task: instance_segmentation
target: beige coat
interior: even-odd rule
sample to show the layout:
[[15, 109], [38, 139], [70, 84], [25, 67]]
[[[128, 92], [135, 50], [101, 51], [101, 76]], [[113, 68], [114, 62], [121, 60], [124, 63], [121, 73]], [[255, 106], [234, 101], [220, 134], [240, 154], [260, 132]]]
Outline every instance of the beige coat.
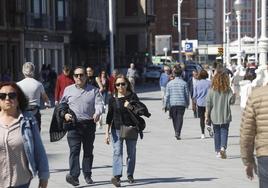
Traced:
[[255, 89], [249, 97], [245, 109], [243, 113], [240, 132], [240, 142], [241, 156], [243, 163], [247, 166], [254, 163], [254, 146], [256, 149], [256, 156], [259, 157], [264, 156], [268, 156], [268, 85], [260, 88]]

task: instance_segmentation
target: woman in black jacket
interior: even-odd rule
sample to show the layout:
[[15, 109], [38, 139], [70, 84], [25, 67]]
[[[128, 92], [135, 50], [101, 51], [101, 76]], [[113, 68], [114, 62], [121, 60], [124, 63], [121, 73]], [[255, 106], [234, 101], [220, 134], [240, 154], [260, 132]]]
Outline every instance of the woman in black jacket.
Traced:
[[128, 79], [124, 75], [120, 74], [116, 77], [114, 86], [115, 90], [115, 95], [109, 100], [108, 111], [106, 122], [108, 126], [105, 133], [105, 141], [108, 145], [110, 142], [110, 131], [111, 133], [111, 139], [113, 146], [113, 176], [111, 180], [112, 184], [119, 188], [121, 184], [120, 178], [122, 177], [123, 163], [123, 141], [125, 140], [127, 151], [127, 177], [129, 183], [134, 183], [134, 179], [133, 176], [135, 168], [136, 156], [136, 147], [138, 135], [138, 131], [136, 137], [131, 139], [127, 138], [122, 139], [120, 135], [120, 127], [125, 126], [131, 127], [130, 126], [136, 127], [135, 122], [131, 118], [131, 116], [128, 110], [132, 108], [129, 102], [133, 100], [139, 101], [137, 95], [132, 91], [130, 83]]

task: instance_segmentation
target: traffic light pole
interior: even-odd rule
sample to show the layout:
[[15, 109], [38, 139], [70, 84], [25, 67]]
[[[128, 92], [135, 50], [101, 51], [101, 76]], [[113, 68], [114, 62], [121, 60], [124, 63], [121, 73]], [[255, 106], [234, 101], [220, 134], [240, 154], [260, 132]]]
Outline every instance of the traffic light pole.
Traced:
[[181, 48], [181, 5], [183, 1], [184, 0], [178, 0], [178, 11], [177, 9], [178, 13], [178, 44], [179, 58], [179, 62], [182, 63], [182, 59]]

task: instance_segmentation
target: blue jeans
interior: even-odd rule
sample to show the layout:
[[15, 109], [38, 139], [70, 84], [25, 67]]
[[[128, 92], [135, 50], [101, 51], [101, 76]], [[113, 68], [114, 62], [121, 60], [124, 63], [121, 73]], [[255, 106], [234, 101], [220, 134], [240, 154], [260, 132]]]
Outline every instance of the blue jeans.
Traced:
[[[122, 176], [123, 166], [123, 141], [125, 140], [120, 139], [120, 130], [112, 129], [111, 130], [112, 135], [113, 151], [113, 176], [117, 176], [120, 177]], [[131, 175], [133, 176], [135, 168], [136, 158], [136, 148], [137, 140], [131, 140], [125, 139], [127, 151], [127, 174], [128, 176]]]
[[267, 188], [268, 186], [268, 168], [267, 170], [268, 162], [268, 156], [264, 156], [266, 157], [259, 157], [257, 158], [258, 164], [258, 168], [259, 184], [259, 188]]
[[29, 188], [30, 184], [30, 181], [29, 183], [22, 185], [14, 187], [11, 188]]
[[221, 147], [227, 148], [228, 135], [229, 127], [229, 123], [225, 124], [213, 124], [214, 134], [214, 138], [215, 150], [216, 152], [220, 152]]

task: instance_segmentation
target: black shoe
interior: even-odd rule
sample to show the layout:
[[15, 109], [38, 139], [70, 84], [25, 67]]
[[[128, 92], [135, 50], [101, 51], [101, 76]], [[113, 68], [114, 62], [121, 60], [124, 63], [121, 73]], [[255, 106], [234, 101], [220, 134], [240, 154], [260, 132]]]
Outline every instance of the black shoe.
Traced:
[[130, 175], [126, 178], [128, 178], [128, 182], [131, 184], [134, 183], [134, 179], [132, 175]]
[[112, 178], [111, 179], [111, 183], [116, 187], [121, 187], [121, 182], [119, 177], [114, 177]]
[[177, 140], [181, 140], [181, 137], [179, 136], [175, 136]]
[[91, 177], [90, 176], [86, 176], [85, 179], [86, 183], [89, 184], [93, 184], [94, 183]]
[[66, 181], [74, 186], [78, 186], [79, 185], [79, 181], [78, 178], [76, 178], [72, 176], [69, 174], [67, 174], [66, 177]]

